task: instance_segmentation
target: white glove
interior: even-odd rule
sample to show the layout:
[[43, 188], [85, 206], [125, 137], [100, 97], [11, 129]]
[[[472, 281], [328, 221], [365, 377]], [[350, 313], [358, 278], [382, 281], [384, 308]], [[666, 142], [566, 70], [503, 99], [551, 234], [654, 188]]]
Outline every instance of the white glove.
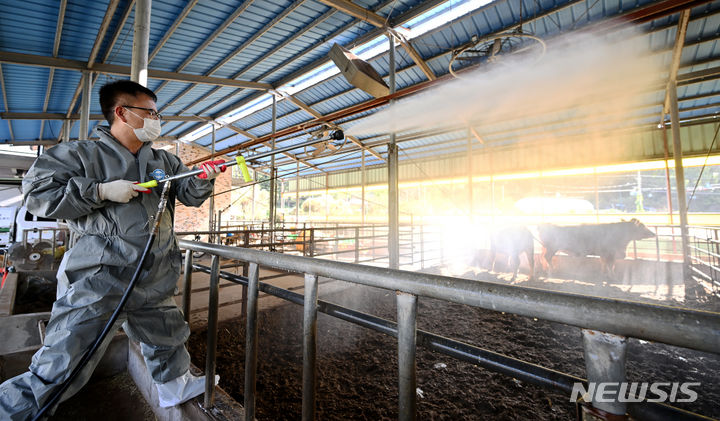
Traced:
[[108, 200], [120, 203], [126, 203], [138, 195], [138, 192], [148, 192], [151, 190], [140, 186], [131, 181], [125, 180], [117, 180], [107, 183], [99, 183], [97, 188], [98, 190], [98, 195], [101, 200]]

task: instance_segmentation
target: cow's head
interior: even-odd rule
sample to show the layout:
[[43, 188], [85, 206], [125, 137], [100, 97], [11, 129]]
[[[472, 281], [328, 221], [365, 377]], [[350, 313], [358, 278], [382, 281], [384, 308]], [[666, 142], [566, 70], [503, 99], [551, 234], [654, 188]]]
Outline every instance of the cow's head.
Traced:
[[642, 239], [653, 237], [655, 236], [655, 233], [650, 230], [642, 223], [638, 219], [634, 218], [629, 221], [632, 225], [632, 229], [631, 230], [633, 239], [639, 240]]

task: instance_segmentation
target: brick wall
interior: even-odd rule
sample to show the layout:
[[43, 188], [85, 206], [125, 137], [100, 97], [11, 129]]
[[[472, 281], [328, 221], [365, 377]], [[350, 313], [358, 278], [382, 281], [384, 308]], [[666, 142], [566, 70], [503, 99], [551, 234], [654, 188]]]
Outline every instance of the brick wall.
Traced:
[[[208, 230], [209, 205], [210, 200], [208, 198], [200, 208], [192, 207], [187, 207], [178, 202], [176, 203], [175, 222], [175, 231], [204, 231]], [[180, 143], [179, 154], [177, 154], [183, 162], [187, 162], [210, 155], [207, 150], [190, 144]], [[231, 170], [229, 169], [215, 179], [215, 192], [217, 193], [230, 190], [231, 186]], [[230, 201], [230, 193], [215, 196], [214, 208], [216, 216], [218, 210], [223, 209], [229, 205]], [[153, 147], [172, 146], [165, 149], [174, 154], [176, 150], [175, 144], [170, 144], [163, 142], [154, 142]], [[225, 161], [230, 159], [227, 157], [223, 156], [214, 158], [217, 160], [221, 159]]]

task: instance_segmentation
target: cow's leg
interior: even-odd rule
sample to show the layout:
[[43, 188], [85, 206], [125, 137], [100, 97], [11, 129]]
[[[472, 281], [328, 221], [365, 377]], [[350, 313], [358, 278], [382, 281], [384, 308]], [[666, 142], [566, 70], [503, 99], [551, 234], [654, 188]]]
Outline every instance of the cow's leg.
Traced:
[[615, 281], [615, 275], [614, 271], [615, 261], [613, 257], [609, 256], [601, 256], [602, 267], [602, 271], [605, 276], [603, 283], [609, 283], [604, 280], [611, 281]]
[[532, 249], [525, 251], [529, 266], [529, 280], [533, 280], [535, 276], [534, 254], [534, 253]]
[[543, 265], [545, 270], [548, 274], [552, 271], [553, 271], [552, 263], [552, 259], [556, 251], [557, 250], [549, 249], [543, 246], [543, 252], [542, 256], [544, 261]]
[[515, 280], [517, 276], [517, 274], [519, 270], [520, 262], [519, 253], [514, 253], [509, 256], [509, 261], [510, 267], [513, 273], [513, 275], [511, 279], [511, 282]]
[[488, 266], [490, 271], [493, 272], [495, 271], [496, 254], [496, 250], [495, 249], [491, 247], [489, 254], [489, 262]]

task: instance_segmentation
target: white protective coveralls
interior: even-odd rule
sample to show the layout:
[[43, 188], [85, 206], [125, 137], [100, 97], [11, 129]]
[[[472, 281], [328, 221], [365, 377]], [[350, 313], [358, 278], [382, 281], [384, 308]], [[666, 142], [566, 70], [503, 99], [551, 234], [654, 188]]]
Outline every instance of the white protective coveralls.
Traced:
[[[43, 347], [33, 356], [30, 371], [6, 381], [0, 385], [0, 420], [27, 420], [37, 413], [56, 387], [62, 384], [102, 329], [117, 305], [130, 281], [147, 241], [162, 189], [158, 187], [147, 193], [143, 193], [123, 204], [99, 199], [97, 184], [121, 179], [144, 182], [163, 172], [169, 176], [189, 171], [179, 158], [163, 150], [152, 149], [149, 141], [134, 155], [114, 138], [106, 126], [95, 129], [101, 140], [63, 143], [49, 149], [37, 159], [23, 180], [24, 200], [29, 211], [37, 216], [67, 220], [69, 226], [78, 236], [76, 243], [65, 255], [58, 270], [58, 295], [53, 307]], [[185, 205], [200, 206], [212, 191], [212, 182], [193, 177], [173, 181], [159, 231], [138, 282], [113, 329], [91, 361], [63, 396], [63, 401], [76, 393], [87, 381], [117, 329], [121, 326], [130, 338], [140, 342], [143, 356], [154, 381], [159, 384], [179, 378], [188, 371], [190, 359], [184, 345], [189, 335], [189, 329], [173, 299], [182, 259], [173, 230], [174, 203], [176, 198]]]

